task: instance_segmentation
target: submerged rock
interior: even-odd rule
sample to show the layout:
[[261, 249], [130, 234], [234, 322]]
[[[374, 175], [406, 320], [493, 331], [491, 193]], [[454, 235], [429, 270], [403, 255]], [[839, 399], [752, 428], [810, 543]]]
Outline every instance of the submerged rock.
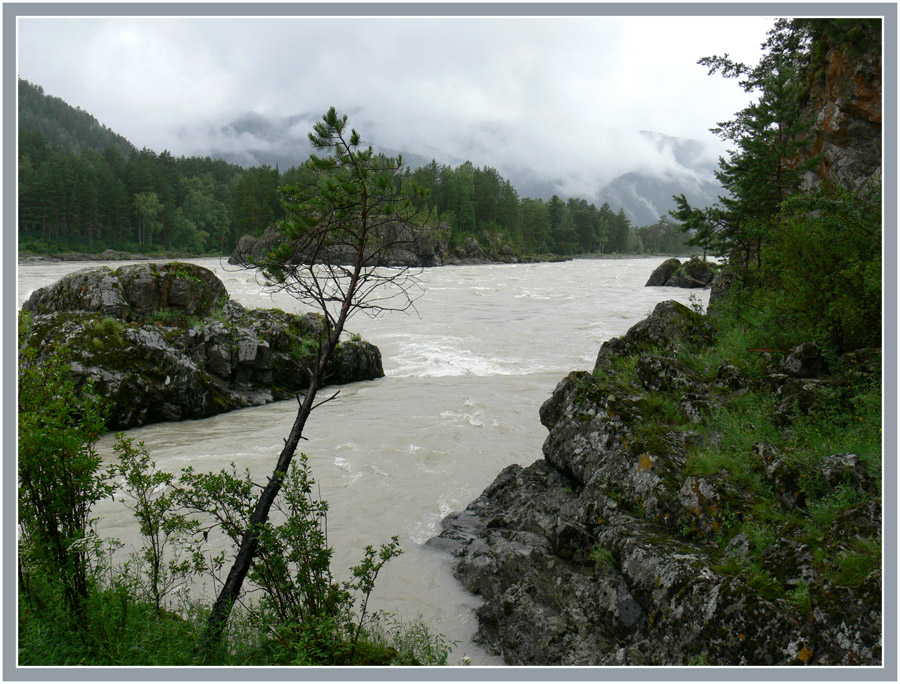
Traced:
[[[80, 382], [90, 382], [110, 402], [109, 428], [122, 429], [161, 421], [203, 418], [235, 409], [288, 398], [308, 387], [310, 367], [314, 364], [323, 324], [316, 314], [295, 315], [276, 310], [249, 310], [229, 299], [223, 284], [210, 270], [193, 264], [174, 262], [162, 265], [142, 264], [112, 269], [105, 267], [81, 270], [33, 293], [22, 309], [32, 316], [24, 345], [37, 350], [37, 362], [59, 344], [72, 351], [72, 372]], [[384, 376], [379, 349], [361, 340], [341, 343], [330, 361], [326, 382], [334, 385]]]

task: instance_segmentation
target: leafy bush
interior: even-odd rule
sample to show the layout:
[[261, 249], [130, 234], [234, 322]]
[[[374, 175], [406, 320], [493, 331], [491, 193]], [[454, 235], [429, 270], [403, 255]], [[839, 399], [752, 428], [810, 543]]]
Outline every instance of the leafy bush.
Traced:
[[35, 572], [58, 585], [62, 592], [69, 611], [84, 625], [90, 578], [90, 559], [98, 541], [92, 527], [91, 508], [114, 490], [107, 476], [100, 469], [101, 460], [94, 447], [104, 429], [106, 408], [89, 385], [77, 389], [71, 376], [66, 351], [58, 350], [38, 364], [35, 350], [25, 348], [20, 352], [18, 404], [18, 446], [19, 522], [21, 529], [19, 564], [26, 591]]
[[767, 293], [774, 310], [788, 314], [799, 326], [801, 335], [827, 344], [839, 352], [865, 347], [881, 347], [881, 197], [880, 188], [857, 194], [839, 187], [828, 187], [814, 194], [796, 196], [784, 203], [784, 220], [774, 226], [770, 259], [773, 282]]

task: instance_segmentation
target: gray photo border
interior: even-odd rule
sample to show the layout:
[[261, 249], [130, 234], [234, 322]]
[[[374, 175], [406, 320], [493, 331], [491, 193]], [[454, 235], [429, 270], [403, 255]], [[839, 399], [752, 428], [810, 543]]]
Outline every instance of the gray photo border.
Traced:
[[[3, 326], [3, 454], [3, 594], [7, 608], [3, 613], [2, 679], [12, 681], [199, 681], [290, 680], [345, 681], [349, 680], [414, 681], [488, 680], [505, 681], [596, 680], [639, 681], [654, 680], [677, 681], [768, 680], [791, 681], [897, 681], [897, 460], [884, 458], [884, 480], [889, 484], [883, 495], [884, 543], [884, 666], [876, 668], [693, 667], [689, 668], [589, 667], [305, 668], [21, 668], [16, 665], [16, 535], [16, 439], [16, 341], [17, 241], [16, 226], [17, 54], [17, 18], [24, 16], [342, 16], [484, 17], [547, 16], [875, 16], [884, 18], [883, 103], [883, 179], [886, 188], [897, 189], [897, 2], [875, 3], [596, 3], [397, 3], [110, 3], [6, 3], [3, 8], [3, 181], [2, 294]], [[897, 199], [896, 191], [884, 194], [884, 256], [895, 268], [884, 268], [884, 414], [884, 455], [897, 455]]]

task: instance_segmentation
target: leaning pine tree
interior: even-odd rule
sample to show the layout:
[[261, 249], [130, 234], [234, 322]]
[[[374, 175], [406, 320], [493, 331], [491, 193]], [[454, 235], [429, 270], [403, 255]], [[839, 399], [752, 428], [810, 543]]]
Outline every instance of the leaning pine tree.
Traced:
[[209, 616], [204, 642], [207, 655], [211, 646], [220, 642], [230, 612], [259, 548], [259, 532], [264, 526], [301, 439], [305, 424], [314, 408], [334, 396], [316, 404], [316, 394], [325, 377], [327, 364], [339, 341], [347, 319], [360, 309], [373, 316], [388, 310], [407, 310], [413, 305], [417, 279], [411, 268], [383, 266], [392, 253], [413, 246], [420, 233], [415, 221], [424, 210], [426, 194], [402, 178], [402, 159], [376, 155], [370, 147], [362, 149], [359, 132], [347, 129], [347, 116], [339, 116], [332, 106], [308, 136], [315, 149], [328, 153], [326, 157], [310, 156], [301, 182], [282, 188], [285, 218], [279, 225], [284, 241], [257, 262], [246, 265], [260, 268], [268, 287], [286, 292], [322, 313], [325, 323], [315, 364], [309, 369], [310, 383], [268, 483], [263, 489], [240, 543], [237, 555]]

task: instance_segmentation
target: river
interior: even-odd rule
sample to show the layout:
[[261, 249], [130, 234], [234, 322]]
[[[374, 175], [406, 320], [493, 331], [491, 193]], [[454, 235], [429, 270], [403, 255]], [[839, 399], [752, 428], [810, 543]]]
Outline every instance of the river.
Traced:
[[[399, 537], [404, 553], [383, 569], [370, 602], [407, 620], [420, 616], [430, 628], [459, 643], [451, 655], [451, 664], [467, 655], [476, 666], [504, 664], [472, 642], [479, 599], [465, 591], [452, 576], [450, 557], [423, 544], [440, 531], [440, 521], [447, 513], [465, 508], [509, 463], [529, 464], [540, 458], [546, 431], [539, 421], [538, 410], [561, 378], [571, 370], [592, 368], [599, 345], [648, 315], [657, 302], [670, 298], [690, 305], [692, 296], [705, 306], [709, 291], [643, 286], [662, 258], [578, 260], [558, 263], [440, 267], [421, 272], [422, 294], [413, 313], [390, 313], [374, 319], [358, 313], [346, 326], [381, 348], [386, 378], [341, 387], [339, 399], [318, 408], [310, 418], [301, 448], [309, 456], [312, 473], [329, 505], [328, 524], [329, 543], [335, 548], [333, 567], [338, 578], [346, 578], [346, 569], [360, 560], [363, 548]], [[218, 470], [233, 462], [264, 482], [291, 427], [297, 402], [287, 401], [228, 413], [208, 419], [152, 425], [127, 432], [148, 447], [159, 468], [173, 473], [190, 464], [197, 470]], [[277, 307], [287, 311], [302, 311], [299, 304], [286, 295], [262, 292], [253, 273], [236, 269], [217, 259], [191, 259], [217, 273], [233, 299], [248, 307]], [[35, 289], [49, 284], [65, 274], [97, 263], [20, 264], [18, 274], [18, 306]], [[121, 503], [104, 502], [96, 509], [102, 534], [136, 545], [135, 525]], [[112, 435], [101, 439], [100, 452], [111, 458]]]

